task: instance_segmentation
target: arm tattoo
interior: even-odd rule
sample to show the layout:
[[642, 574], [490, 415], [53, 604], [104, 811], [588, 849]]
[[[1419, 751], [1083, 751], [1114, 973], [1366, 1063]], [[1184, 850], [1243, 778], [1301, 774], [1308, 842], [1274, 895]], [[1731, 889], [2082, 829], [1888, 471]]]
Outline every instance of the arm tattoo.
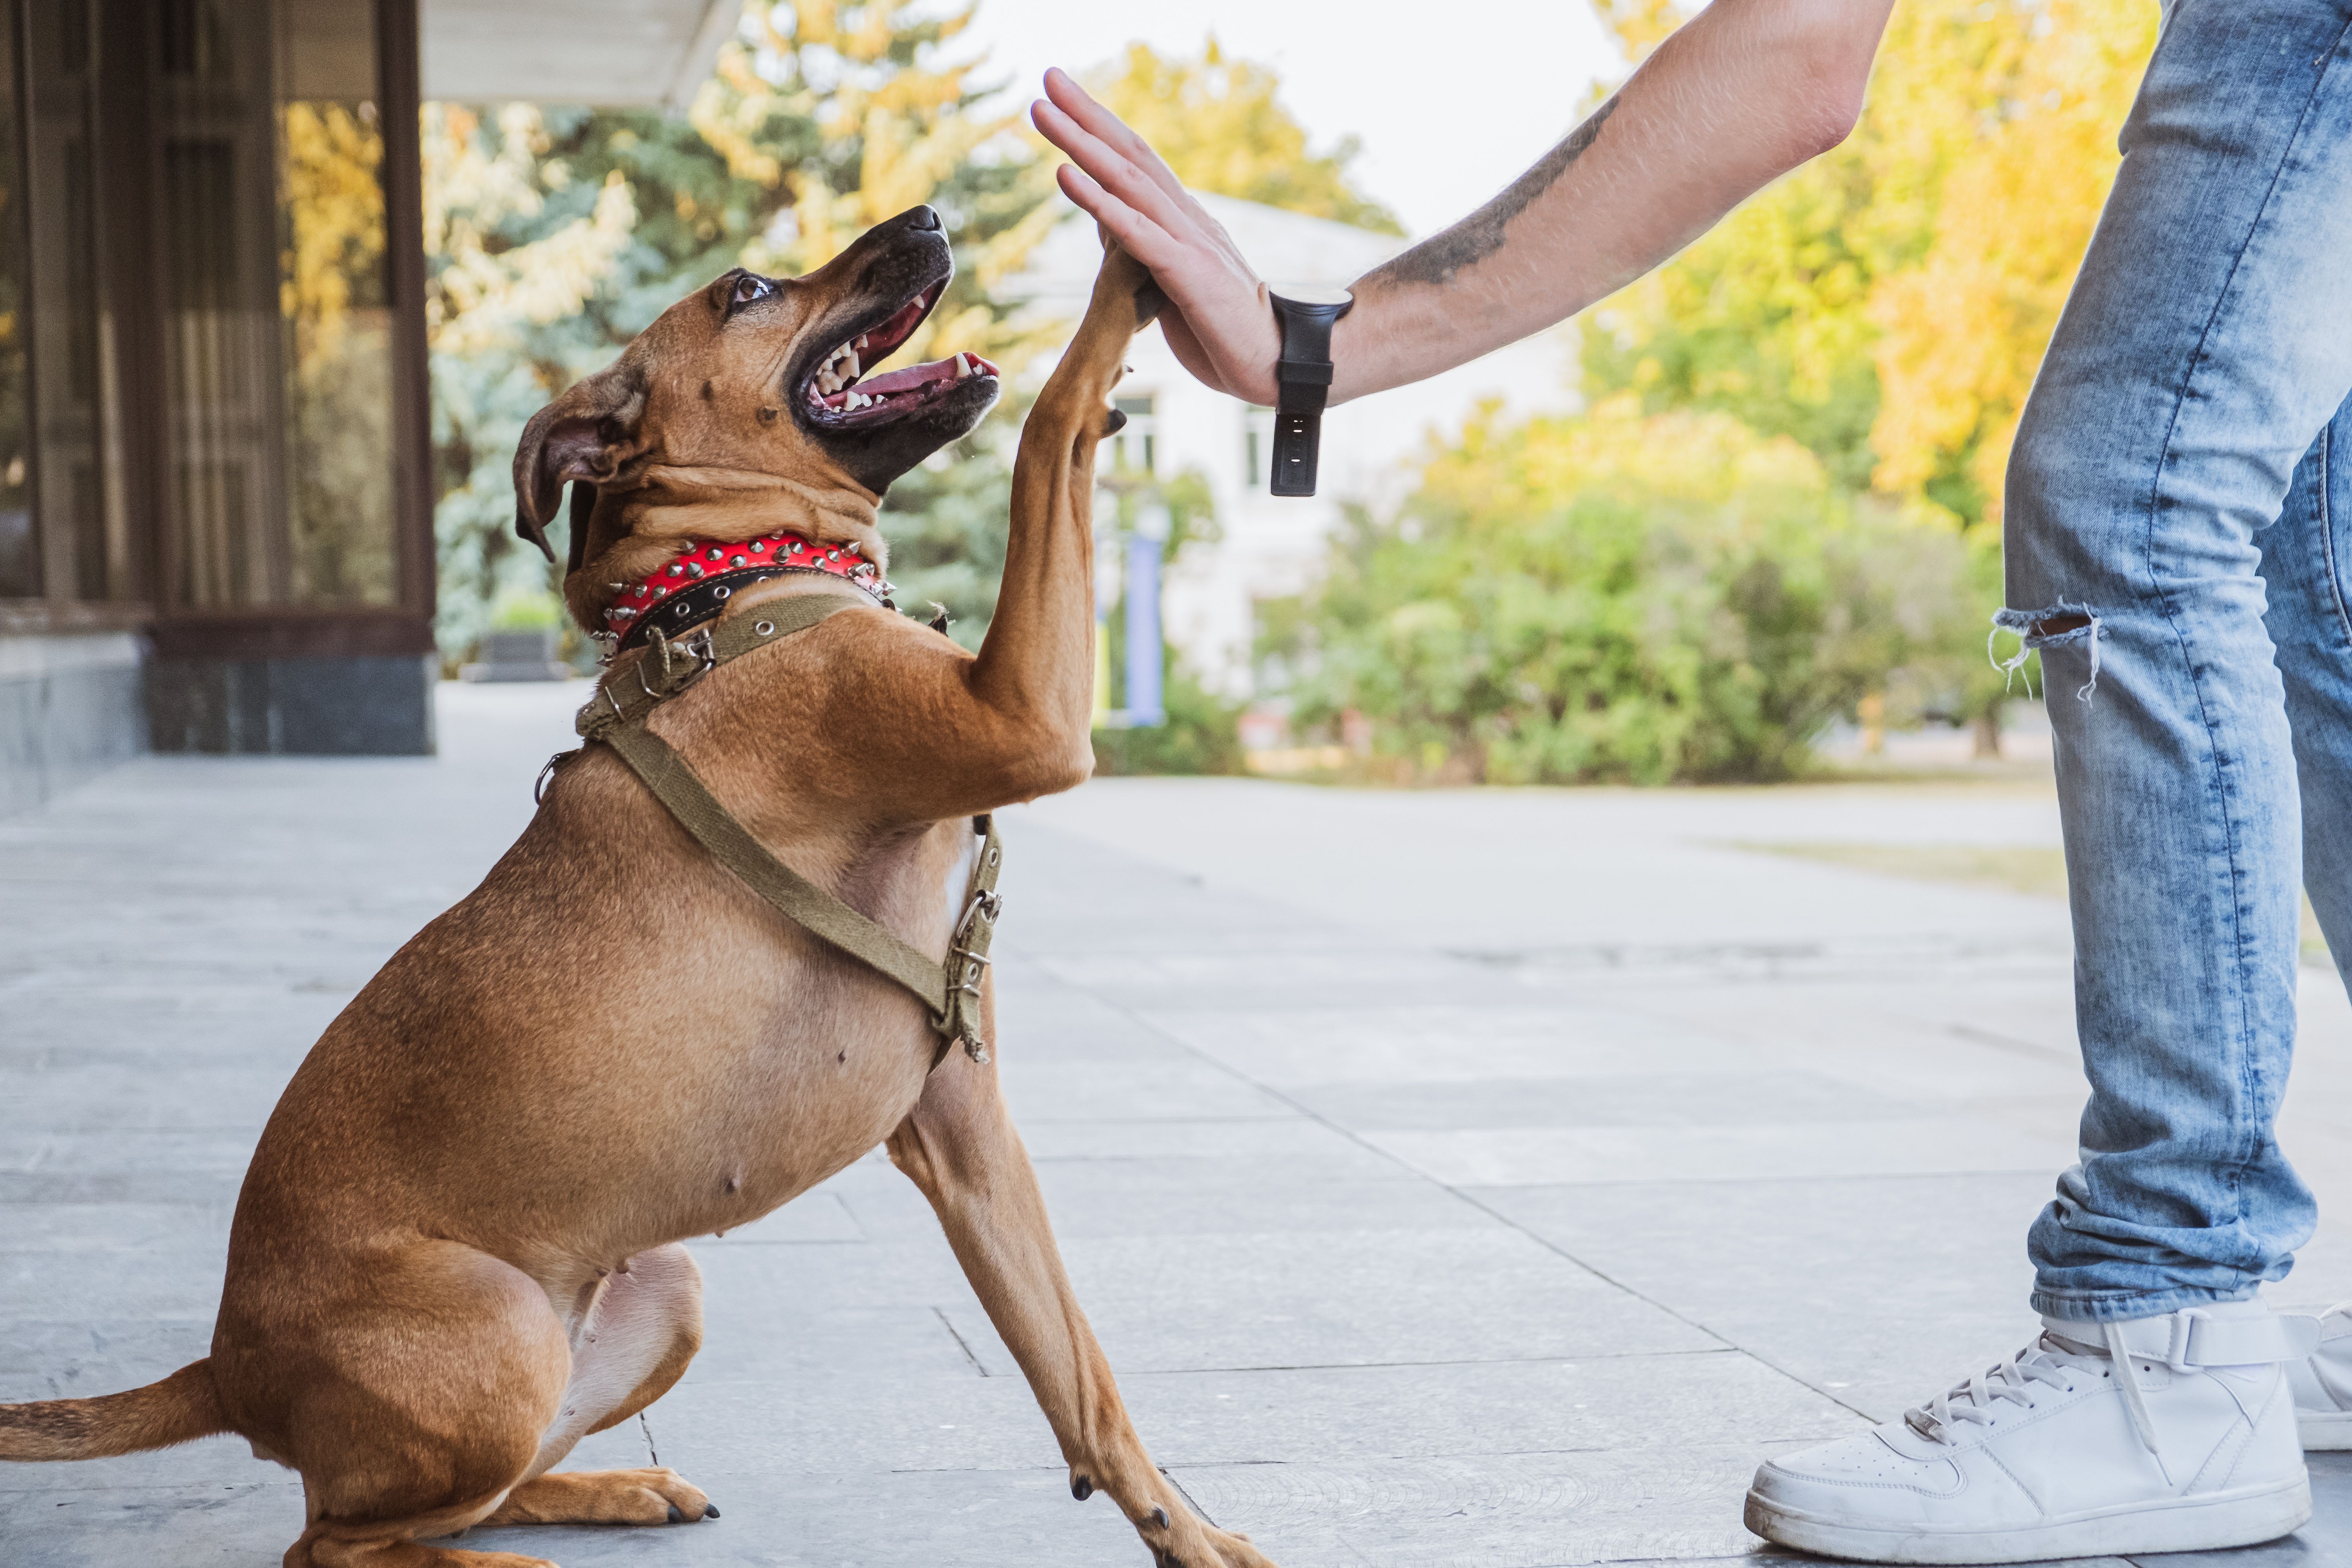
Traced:
[[1592, 143], [1619, 100], [1612, 96], [1517, 181], [1486, 205], [1452, 226], [1397, 256], [1365, 276], [1360, 284], [1390, 286], [1415, 283], [1441, 286], [1452, 282], [1457, 273], [1486, 258], [1503, 245], [1507, 225], [1538, 197], [1546, 192]]

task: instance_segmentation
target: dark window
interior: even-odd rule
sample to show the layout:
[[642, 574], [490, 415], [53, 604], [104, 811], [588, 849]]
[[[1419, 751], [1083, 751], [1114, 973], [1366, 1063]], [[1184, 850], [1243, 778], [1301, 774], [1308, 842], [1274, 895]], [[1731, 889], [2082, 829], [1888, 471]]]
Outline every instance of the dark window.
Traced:
[[42, 590], [54, 597], [102, 600], [130, 597], [130, 567], [113, 379], [105, 351], [107, 325], [98, 230], [96, 74], [99, 57], [93, 0], [35, 0], [21, 12], [26, 54], [19, 80], [24, 146], [26, 324], [30, 391], [29, 527]]
[[28, 297], [24, 163], [20, 128], [23, 105], [17, 84], [19, 12], [14, 0], [0, 0], [0, 599], [36, 597], [41, 591], [39, 563], [30, 507], [32, 455], [27, 307]]
[[386, 283], [382, 137], [375, 105], [375, 19], [372, 0], [282, 0], [275, 6], [223, 0], [168, 0], [163, 39], [164, 232], [173, 283], [165, 331], [179, 603], [191, 607], [391, 605], [396, 598], [394, 534], [392, 323]]

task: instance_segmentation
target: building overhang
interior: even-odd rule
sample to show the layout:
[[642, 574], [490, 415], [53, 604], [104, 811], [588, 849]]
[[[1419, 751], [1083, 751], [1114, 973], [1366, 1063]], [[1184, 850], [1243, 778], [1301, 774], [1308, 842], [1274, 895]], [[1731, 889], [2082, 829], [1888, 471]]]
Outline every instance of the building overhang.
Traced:
[[612, 107], [683, 108], [709, 72], [718, 52], [742, 16], [742, 0], [419, 0], [423, 98], [473, 103], [524, 100]]

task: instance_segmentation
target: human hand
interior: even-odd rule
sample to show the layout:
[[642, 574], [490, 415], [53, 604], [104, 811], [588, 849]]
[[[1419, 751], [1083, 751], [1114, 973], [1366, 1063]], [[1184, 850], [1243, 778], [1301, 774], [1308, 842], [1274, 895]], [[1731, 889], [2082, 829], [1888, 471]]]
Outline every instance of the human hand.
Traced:
[[1280, 353], [1280, 335], [1264, 284], [1219, 223], [1200, 205], [1150, 145], [1057, 68], [1045, 76], [1046, 98], [1032, 104], [1032, 120], [1043, 135], [1074, 161], [1056, 171], [1061, 190], [1149, 270], [1170, 303], [1160, 318], [1168, 343], [1185, 368], [1207, 386], [1257, 404], [1272, 405], [1278, 396], [1274, 367]]

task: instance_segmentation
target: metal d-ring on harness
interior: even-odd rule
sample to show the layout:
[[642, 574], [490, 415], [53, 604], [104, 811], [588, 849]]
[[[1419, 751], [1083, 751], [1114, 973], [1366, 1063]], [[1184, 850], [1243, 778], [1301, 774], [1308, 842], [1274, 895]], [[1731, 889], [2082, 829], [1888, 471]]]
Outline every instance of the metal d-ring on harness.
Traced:
[[716, 800], [681, 756], [646, 725], [652, 711], [718, 666], [803, 630], [835, 613], [866, 602], [830, 594], [793, 597], [670, 642], [657, 630], [635, 665], [607, 672], [575, 722], [583, 742], [608, 744], [631, 767], [658, 801], [718, 860], [787, 918], [918, 995], [940, 1039], [931, 1065], [934, 1070], [958, 1041], [977, 1064], [992, 1059], [978, 1026], [978, 1004], [1002, 900], [997, 889], [1003, 849], [990, 816], [971, 818], [979, 839], [966, 899], [945, 963], [937, 963], [887, 930], [778, 861]]

